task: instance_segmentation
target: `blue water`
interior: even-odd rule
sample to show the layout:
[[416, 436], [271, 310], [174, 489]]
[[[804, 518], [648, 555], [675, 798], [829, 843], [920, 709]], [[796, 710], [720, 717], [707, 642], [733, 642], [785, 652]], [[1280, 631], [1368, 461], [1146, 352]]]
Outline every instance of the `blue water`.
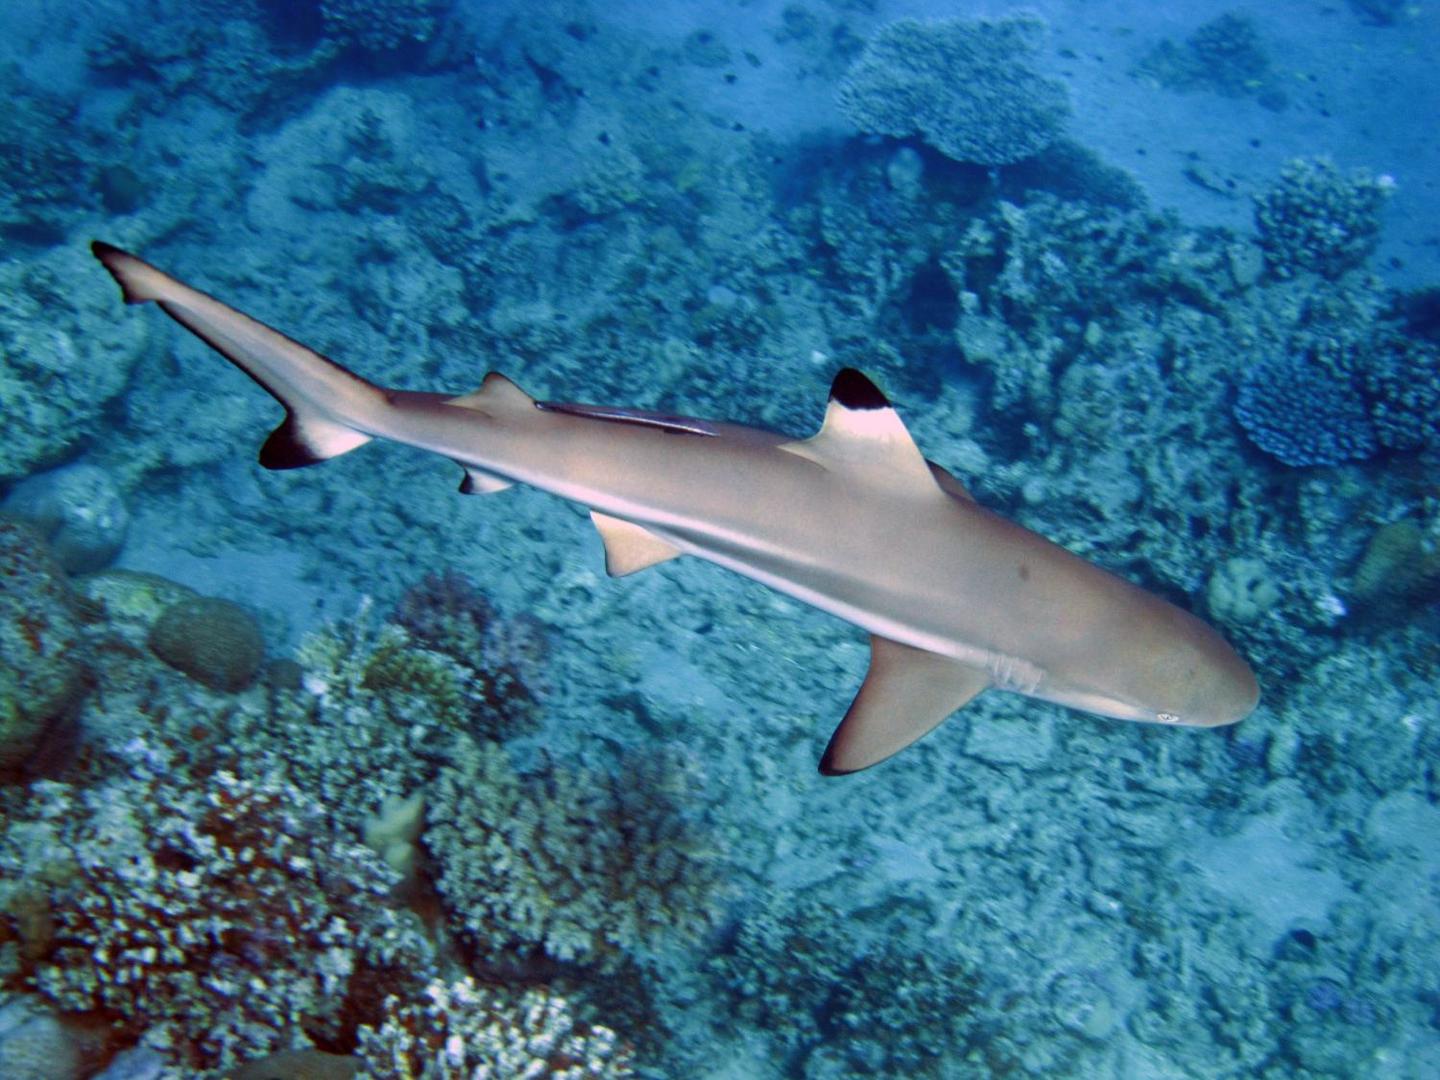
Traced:
[[[885, 1077], [1426, 1077], [1440, 1075], [1440, 701], [1440, 305], [1438, 12], [1383, 0], [1231, 8], [1227, 3], [544, 2], [73, 3], [13, 0], [0, 15], [0, 403], [0, 499], [47, 536], [0, 535], [0, 1077], [414, 1076]], [[993, 690], [873, 770], [827, 779], [815, 767], [869, 663], [863, 631], [695, 558], [612, 579], [584, 510], [527, 487], [460, 499], [452, 462], [380, 442], [313, 468], [267, 472], [254, 457], [283, 412], [257, 386], [151, 307], [127, 308], [88, 246], [96, 238], [126, 248], [384, 386], [462, 394], [498, 370], [539, 400], [604, 403], [811, 435], [836, 370], [861, 368], [888, 394], [921, 450], [990, 508], [1203, 618], [1259, 674], [1260, 707], [1236, 726], [1193, 730], [1124, 723]], [[193, 603], [197, 594], [240, 605], [239, 626]], [[1081, 630], [1098, 668], [1118, 661]]]

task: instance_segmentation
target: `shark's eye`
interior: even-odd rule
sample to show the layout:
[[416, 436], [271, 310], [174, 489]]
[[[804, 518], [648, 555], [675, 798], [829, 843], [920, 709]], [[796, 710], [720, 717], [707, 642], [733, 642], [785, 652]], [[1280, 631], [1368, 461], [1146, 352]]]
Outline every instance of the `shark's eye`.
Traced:
[[1180, 718], [1177, 714], [1166, 712], [1158, 712], [1156, 716], [1157, 721], [1166, 724], [1175, 724], [1180, 722]]

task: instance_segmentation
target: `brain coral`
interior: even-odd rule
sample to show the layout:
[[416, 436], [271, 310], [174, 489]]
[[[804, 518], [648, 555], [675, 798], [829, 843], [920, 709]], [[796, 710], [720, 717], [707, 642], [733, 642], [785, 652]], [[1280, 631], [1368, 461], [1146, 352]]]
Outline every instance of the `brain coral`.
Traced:
[[213, 689], [224, 691], [239, 691], [251, 683], [264, 657], [263, 636], [256, 618], [239, 605], [227, 600], [195, 596], [173, 604], [162, 613], [150, 633], [149, 644], [155, 654], [170, 665]]
[[1044, 24], [1032, 15], [993, 20], [898, 21], [879, 30], [841, 84], [838, 101], [842, 111], [862, 132], [900, 137], [917, 136], [952, 159], [984, 165], [1002, 165], [1033, 156], [1056, 140], [1070, 111], [1065, 85], [1036, 71], [1035, 61]]

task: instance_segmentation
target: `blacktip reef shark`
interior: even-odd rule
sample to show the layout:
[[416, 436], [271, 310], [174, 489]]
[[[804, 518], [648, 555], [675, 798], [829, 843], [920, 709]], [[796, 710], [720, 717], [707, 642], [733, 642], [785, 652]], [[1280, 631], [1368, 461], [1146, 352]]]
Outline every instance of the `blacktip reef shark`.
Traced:
[[283, 405], [287, 417], [261, 447], [259, 464], [285, 470], [329, 460], [380, 437], [442, 455], [463, 468], [462, 493], [490, 493], [522, 482], [587, 506], [603, 541], [610, 575], [630, 574], [684, 554], [702, 557], [855, 624], [871, 634], [871, 663], [863, 684], [820, 759], [820, 772], [833, 776], [867, 768], [908, 746], [987, 688], [1010, 691], [1119, 719], [1204, 727], [1232, 724], [1252, 712], [1260, 692], [1253, 672], [1218, 634], [1198, 618], [978, 505], [956, 478], [925, 459], [889, 401], [865, 375], [848, 368], [835, 375], [822, 427], [804, 441], [745, 426], [615, 407], [536, 401], [500, 374], [489, 373], [478, 390], [459, 396], [379, 388], [288, 337], [114, 246], [96, 241], [91, 250], [120, 285], [126, 303], [152, 302], [243, 371]]

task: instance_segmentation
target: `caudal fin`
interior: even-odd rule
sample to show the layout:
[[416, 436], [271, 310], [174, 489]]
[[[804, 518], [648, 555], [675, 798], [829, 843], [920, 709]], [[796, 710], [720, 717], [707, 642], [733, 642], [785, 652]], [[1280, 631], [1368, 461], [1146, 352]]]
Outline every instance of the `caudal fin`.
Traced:
[[154, 302], [169, 316], [241, 369], [285, 407], [287, 417], [262, 446], [258, 462], [268, 469], [295, 469], [344, 454], [371, 440], [366, 422], [387, 404], [384, 391], [318, 353], [258, 321], [169, 276], [139, 258], [113, 245], [95, 240], [91, 251], [119, 284], [126, 304]]

